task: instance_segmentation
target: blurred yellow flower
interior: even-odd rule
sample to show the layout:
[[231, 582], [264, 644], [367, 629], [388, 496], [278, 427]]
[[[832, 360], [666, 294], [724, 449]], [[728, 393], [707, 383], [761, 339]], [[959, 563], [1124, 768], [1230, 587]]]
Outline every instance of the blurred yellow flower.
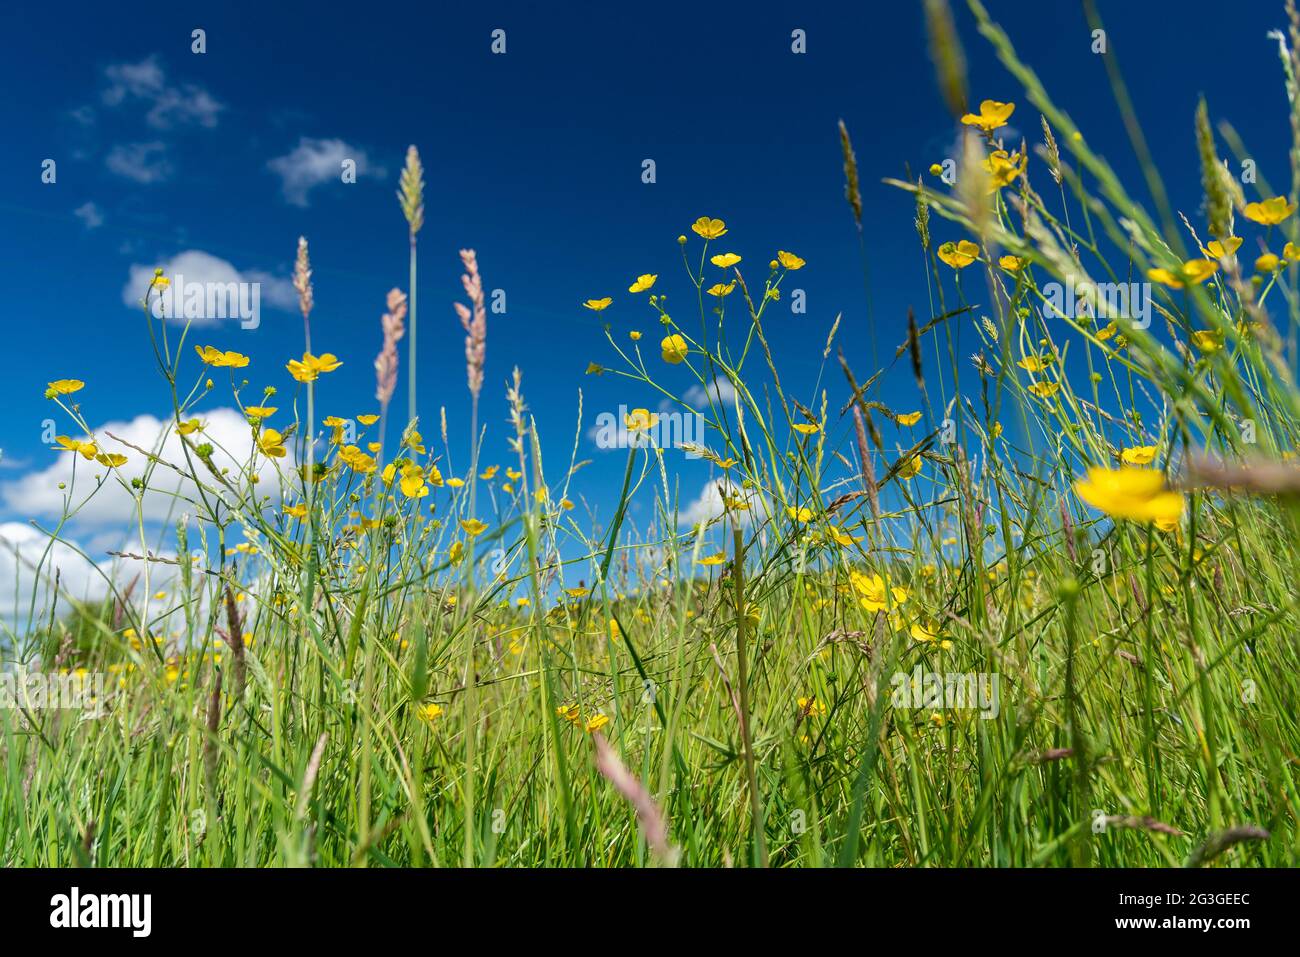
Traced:
[[1024, 258], [1017, 257], [1012, 255], [1004, 255], [999, 258], [999, 264], [1003, 269], [1014, 272], [1022, 269], [1027, 264], [1028, 260]]
[[1004, 150], [996, 150], [982, 164], [990, 179], [989, 192], [995, 192], [999, 189], [1008, 186], [1019, 176], [1023, 173], [1027, 166], [1027, 155], [1016, 153], [1009, 154]]
[[710, 295], [720, 298], [727, 296], [734, 290], [736, 283], [734, 280], [726, 284], [719, 283], [715, 284], [706, 291]]
[[365, 414], [357, 416], [357, 421], [364, 426], [369, 426], [374, 424], [379, 420], [379, 416], [375, 414]]
[[1176, 273], [1164, 268], [1150, 268], [1147, 274], [1149, 279], [1175, 289], [1182, 289], [1189, 285], [1199, 284], [1218, 271], [1218, 263], [1207, 259], [1193, 259], [1184, 262]]
[[444, 709], [436, 703], [427, 703], [419, 707], [418, 715], [425, 721], [432, 721], [439, 717], [444, 713]]
[[782, 250], [778, 250], [777, 255], [777, 259], [780, 265], [789, 270], [794, 271], [800, 269], [806, 264], [805, 260], [792, 253]]
[[1074, 487], [1077, 494], [1088, 504], [1114, 517], [1141, 522], [1176, 521], [1182, 514], [1185, 505], [1183, 494], [1167, 489], [1164, 475], [1156, 470], [1137, 468], [1123, 468], [1116, 470], [1095, 467], [1089, 469], [1086, 478], [1076, 481]]
[[655, 426], [658, 416], [651, 413], [645, 408], [632, 409], [625, 417], [625, 425], [628, 430], [634, 432], [647, 431]]
[[60, 379], [48, 383], [48, 387], [45, 393], [45, 397], [52, 398], [56, 395], [66, 395], [74, 393], [81, 390], [85, 384], [82, 380], [72, 379]]
[[463, 519], [458, 522], [460, 526], [470, 537], [476, 537], [485, 531], [489, 526], [482, 521], [475, 519]]
[[646, 291], [652, 288], [657, 278], [657, 274], [644, 274], [637, 277], [635, 281], [629, 288], [629, 293], [638, 293]]
[[899, 478], [906, 479], [910, 479], [917, 475], [921, 469], [922, 461], [920, 455], [913, 455], [901, 461], [896, 473]]
[[629, 331], [629, 338], [633, 341], [639, 341], [642, 337], [642, 332], [635, 330]]
[[[278, 411], [276, 407], [254, 406], [246, 406], [244, 410], [246, 416], [258, 419], [265, 419], [271, 417]], [[182, 434], [189, 434], [184, 431], [182, 427]]]
[[608, 297], [598, 299], [589, 299], [581, 304], [590, 310], [599, 312], [607, 308], [612, 302], [612, 298]]
[[742, 257], [733, 253], [722, 253], [714, 256], [710, 258], [710, 262], [714, 265], [720, 268], [728, 268], [742, 261]]
[[188, 420], [179, 422], [176, 428], [181, 435], [189, 435], [200, 430], [203, 426], [202, 422], [197, 418], [193, 418]]
[[793, 423], [791, 428], [800, 433], [806, 435], [814, 434], [820, 431], [820, 426], [812, 423]]
[[286, 456], [286, 450], [283, 444], [283, 436], [279, 431], [272, 429], [266, 429], [257, 437], [257, 444], [263, 453], [272, 458], [279, 458]]
[[608, 724], [610, 719], [606, 715], [600, 714], [590, 716], [586, 723], [585, 728], [588, 733], [593, 733], [599, 730]]
[[1254, 266], [1255, 270], [1262, 273], [1272, 272], [1278, 269], [1282, 262], [1278, 256], [1272, 253], [1265, 253], [1256, 259]]
[[1277, 196], [1261, 202], [1253, 202], [1245, 205], [1244, 214], [1246, 218], [1264, 225], [1276, 225], [1287, 219], [1296, 210], [1296, 205], [1288, 202], [1284, 196]]
[[1150, 464], [1154, 459], [1159, 449], [1155, 446], [1140, 446], [1124, 449], [1121, 454], [1121, 461], [1126, 464], [1138, 466]]
[[722, 550], [715, 553], [699, 559], [699, 564], [706, 566], [716, 566], [724, 564], [726, 560], [726, 555]]
[[1032, 384], [1028, 388], [1031, 393], [1042, 398], [1048, 398], [1055, 395], [1060, 390], [1060, 383], [1052, 381], [1040, 381]]
[[1243, 240], [1238, 237], [1229, 236], [1221, 240], [1213, 240], [1207, 243], [1204, 249], [1207, 258], [1222, 259], [1233, 255], [1241, 245]]
[[786, 510], [789, 517], [795, 522], [804, 523], [811, 521], [813, 517], [813, 513], [809, 508], [801, 506], [797, 508], [793, 506], [787, 506]]
[[200, 358], [205, 364], [215, 367], [224, 367], [239, 368], [246, 367], [249, 362], [248, 357], [233, 351], [222, 351], [210, 346], [196, 346], [195, 349]]
[[487, 480], [491, 480], [497, 473], [499, 469], [498, 465], [493, 465], [486, 468], [480, 475], [480, 479]]
[[286, 505], [282, 506], [284, 513], [293, 517], [301, 519], [307, 517], [307, 507], [303, 502], [295, 505]]
[[1222, 335], [1214, 330], [1199, 330], [1191, 333], [1191, 340], [1194, 346], [1200, 351], [1207, 354], [1216, 352], [1222, 348], [1223, 340]]
[[905, 427], [909, 427], [918, 423], [923, 415], [919, 410], [914, 412], [901, 414], [897, 415], [896, 420], [897, 424]]

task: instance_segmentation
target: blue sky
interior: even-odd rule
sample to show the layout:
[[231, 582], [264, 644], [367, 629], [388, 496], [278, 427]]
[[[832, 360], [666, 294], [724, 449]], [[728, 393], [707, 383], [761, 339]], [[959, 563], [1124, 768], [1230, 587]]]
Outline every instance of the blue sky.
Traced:
[[[425, 419], [445, 404], [463, 470], [469, 441], [462, 331], [450, 305], [460, 296], [458, 248], [476, 249], [486, 286], [506, 291], [508, 313], [490, 316], [482, 419], [489, 425], [484, 461], [505, 461], [504, 383], [516, 364], [554, 467], [567, 460], [581, 387], [589, 428], [597, 412], [655, 402], [649, 389], [582, 374], [588, 362], [616, 363], [583, 299], [610, 294], [616, 303], [601, 317], [658, 341], [648, 308], [625, 291], [637, 273], [659, 273], [659, 288], [682, 301], [689, 291], [675, 239], [701, 214], [726, 219], [729, 247], [757, 264], [788, 248], [809, 262], [791, 285], [807, 290], [808, 314], [792, 316], [784, 299], [768, 324], [786, 387], [811, 408], [828, 327], [843, 312], [840, 342], [860, 374], [871, 365], [857, 232], [845, 203], [835, 121], [847, 121], [860, 163], [875, 321], [882, 345], [902, 341], [908, 305], [926, 319], [926, 286], [908, 197], [879, 182], [943, 158], [955, 132], [932, 77], [919, 3], [782, 5], [728, 3], [655, 5], [419, 4], [404, 10], [315, 4], [8, 4], [0, 15], [3, 148], [0, 153], [0, 267], [6, 274], [5, 416], [0, 421], [0, 521], [26, 521], [15, 483], [48, 467], [53, 455], [41, 440], [45, 382], [63, 376], [87, 380], [81, 402], [92, 425], [168, 412], [140, 317], [123, 302], [132, 267], [162, 265], [184, 251], [201, 251], [267, 283], [261, 327], [201, 329], [193, 339], [251, 355], [250, 381], [290, 389], [283, 362], [302, 351], [300, 318], [273, 305], [288, 278], [299, 233], [310, 239], [315, 285], [313, 344], [344, 359], [317, 400], [322, 414], [371, 411], [385, 292], [407, 284], [406, 229], [393, 194], [407, 143], [418, 144], [426, 167], [426, 225], [420, 236], [420, 396]], [[1285, 22], [1280, 2], [1221, 3], [1181, 2], [1174, 17], [1152, 4], [1101, 2], [1102, 17], [1175, 205], [1197, 222], [1200, 194], [1191, 120], [1203, 91], [1215, 117], [1230, 118], [1274, 184], [1286, 183], [1286, 104], [1271, 30]], [[1076, 3], [987, 2], [1052, 94], [1138, 195], [1145, 195], [1086, 24]], [[972, 96], [1019, 102], [1013, 125], [1034, 139], [1038, 117], [959, 9]], [[623, 453], [600, 451], [584, 436], [577, 491], [608, 509], [622, 475]], [[885, 385], [886, 402], [917, 408], [909, 372], [900, 364]], [[698, 495], [708, 473], [704, 463], [681, 465], [683, 504]], [[98, 515], [76, 531], [96, 543], [113, 529], [113, 516]], [[824, 370], [833, 409], [843, 403], [842, 376], [833, 365]], [[354, 185], [339, 182], [338, 157], [356, 158], [362, 173]], [[684, 391], [688, 373], [658, 365], [664, 381]], [[490, 31], [506, 30], [507, 54], [490, 54]], [[807, 31], [807, 54], [790, 52], [792, 29]], [[207, 53], [191, 54], [191, 30], [206, 30]], [[57, 183], [41, 183], [41, 161], [57, 160]], [[656, 161], [657, 183], [640, 182], [643, 159]], [[405, 406], [405, 352], [395, 408]], [[936, 241], [963, 238], [939, 222]]]

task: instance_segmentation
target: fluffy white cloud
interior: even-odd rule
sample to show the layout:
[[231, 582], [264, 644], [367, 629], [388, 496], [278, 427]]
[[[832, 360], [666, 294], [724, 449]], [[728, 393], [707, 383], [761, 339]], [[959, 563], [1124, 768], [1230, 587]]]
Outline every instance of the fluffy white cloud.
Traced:
[[115, 174], [142, 184], [147, 184], [162, 181], [171, 176], [172, 166], [168, 158], [165, 144], [159, 141], [120, 144], [114, 145], [106, 156], [105, 161], [107, 168]]
[[707, 409], [711, 397], [714, 404], [721, 404], [730, 409], [734, 407], [736, 394], [736, 389], [729, 380], [724, 377], [716, 377], [711, 383], [707, 395], [704, 386], [697, 384], [692, 386], [683, 394], [683, 400], [688, 404], [698, 409]]
[[296, 147], [287, 154], [274, 158], [268, 162], [268, 167], [280, 177], [284, 199], [292, 205], [303, 207], [309, 206], [309, 194], [312, 189], [327, 182], [341, 182], [344, 160], [355, 161], [357, 176], [369, 175], [381, 179], [387, 171], [371, 164], [365, 151], [351, 145], [340, 139], [320, 139], [301, 137]]
[[[105, 476], [107, 469], [72, 452], [50, 452], [53, 462], [46, 467], [0, 485], [0, 499], [10, 513], [29, 518], [56, 518], [64, 513], [65, 495], [76, 510], [74, 521], [77, 529], [85, 534], [127, 531], [136, 524], [136, 506], [132, 493], [111, 477], [95, 491], [95, 476]], [[128, 421], [110, 421], [95, 429], [95, 439], [102, 451], [127, 455], [129, 462], [118, 471], [127, 480], [141, 475], [145, 465], [142, 455], [124, 443], [150, 450], [164, 461], [186, 467], [181, 441], [173, 429], [162, 439], [166, 423], [153, 415], [143, 414]], [[145, 523], [152, 526], [173, 523], [186, 513], [194, 514], [198, 491], [195, 482], [162, 465], [154, 468], [142, 505]], [[236, 471], [248, 461], [253, 448], [252, 430], [244, 417], [235, 409], [224, 408], [195, 414], [207, 425], [201, 439], [215, 445], [214, 464]], [[258, 456], [260, 475], [268, 490], [274, 487], [274, 470], [264, 457]], [[282, 469], [292, 468], [292, 455], [279, 461]], [[196, 461], [195, 465], [202, 476], [205, 468]]]
[[93, 202], [87, 202], [73, 211], [74, 215], [81, 219], [87, 229], [92, 230], [102, 225], [104, 221], [103, 210]]
[[146, 124], [158, 129], [169, 129], [176, 126], [190, 124], [205, 127], [214, 127], [224, 106], [203, 88], [194, 84], [170, 84], [155, 54], [137, 63], [112, 64], [105, 69], [106, 86], [102, 94], [103, 103], [111, 108], [130, 103], [138, 103], [148, 108], [145, 117]]
[[712, 477], [705, 485], [698, 497], [679, 513], [678, 520], [681, 525], [697, 525], [721, 518], [725, 512], [723, 497], [738, 498], [750, 504], [748, 509], [734, 512], [734, 517], [742, 526], [746, 526], [765, 514], [764, 502], [755, 491], [744, 489], [726, 478]]
[[[241, 271], [228, 261], [200, 250], [188, 250], [177, 254], [165, 262], [151, 265], [131, 264], [129, 278], [122, 292], [123, 303], [134, 310], [140, 308], [140, 302], [154, 275], [155, 266], [161, 265], [165, 275], [173, 280], [173, 290], [179, 288], [176, 284], [177, 277], [182, 277], [187, 287], [190, 283], [209, 284], [227, 289], [230, 283], [258, 283], [260, 287], [260, 303], [284, 310], [296, 309], [296, 295], [290, 279], [274, 276], [265, 271], [252, 269]], [[215, 315], [207, 315], [205, 300], [203, 314], [188, 320], [200, 324], [222, 321]], [[168, 315], [178, 321], [187, 321], [174, 307]], [[244, 293], [251, 303], [252, 292]], [[233, 315], [236, 310], [228, 309], [226, 315]]]

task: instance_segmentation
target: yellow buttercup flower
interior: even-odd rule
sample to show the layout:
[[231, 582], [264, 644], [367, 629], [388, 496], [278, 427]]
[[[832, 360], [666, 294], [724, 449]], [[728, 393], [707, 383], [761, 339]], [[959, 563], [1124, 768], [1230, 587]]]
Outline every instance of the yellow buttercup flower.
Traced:
[[95, 459], [98, 463], [107, 467], [116, 468], [126, 464], [128, 460], [127, 456], [115, 453], [100, 453], [95, 456]]
[[1192, 259], [1183, 263], [1176, 272], [1161, 268], [1148, 269], [1148, 279], [1176, 289], [1182, 289], [1189, 285], [1199, 284], [1218, 271], [1218, 262], [1206, 259]]
[[1027, 166], [1027, 155], [1016, 153], [1009, 154], [1004, 150], [997, 150], [982, 162], [983, 167], [990, 177], [990, 183], [989, 192], [995, 192], [999, 189], [1009, 185], [1019, 176], [1023, 173]]
[[264, 419], [271, 417], [278, 411], [277, 407], [255, 406], [246, 406], [244, 409], [245, 415], [251, 418]]
[[904, 460], [900, 463], [896, 473], [899, 478], [906, 479], [911, 479], [920, 472], [922, 461], [920, 455], [913, 455]]
[[642, 337], [642, 333], [637, 330], [633, 330], [629, 332], [629, 338], [634, 342], [639, 341]]
[[567, 498], [562, 498], [559, 504], [561, 508], [566, 511], [572, 510], [575, 507], [573, 502]]
[[607, 308], [613, 302], [611, 297], [606, 297], [599, 299], [589, 299], [581, 304], [590, 310], [599, 312]]
[[470, 537], [476, 537], [482, 533], [488, 528], [488, 525], [477, 519], [463, 519], [458, 522], [460, 526]]
[[986, 99], [981, 102], [978, 115], [969, 113], [962, 116], [960, 120], [963, 124], [976, 127], [986, 132], [991, 132], [1005, 125], [1015, 109], [1015, 104]]
[[1255, 271], [1263, 273], [1273, 272], [1278, 269], [1283, 261], [1276, 255], [1272, 253], [1265, 253], [1256, 259], [1255, 264]]
[[798, 707], [802, 716], [807, 717], [814, 715], [824, 716], [828, 710], [824, 703], [820, 702], [815, 696], [809, 697], [802, 696], [797, 699]]
[[82, 380], [74, 379], [60, 379], [48, 383], [48, 387], [45, 393], [46, 398], [52, 398], [56, 395], [66, 395], [74, 393], [81, 390], [85, 384]]
[[786, 509], [788, 516], [794, 521], [800, 523], [805, 523], [811, 521], [813, 517], [813, 513], [809, 508], [801, 506], [800, 507], [788, 506]]
[[1004, 255], [999, 258], [999, 264], [1003, 269], [1014, 272], [1019, 271], [1024, 268], [1028, 261], [1027, 259], [1010, 255]]
[[681, 335], [674, 334], [666, 337], [661, 341], [661, 355], [664, 361], [673, 364], [682, 363], [688, 354], [688, 347], [685, 339]]
[[1284, 247], [1283, 252], [1284, 258], [1289, 262], [1295, 262], [1300, 261], [1300, 246], [1293, 242], [1287, 242]]
[[424, 470], [412, 463], [401, 467], [399, 486], [403, 494], [410, 498], [421, 498], [427, 496], [429, 492]]
[[272, 429], [266, 429], [257, 437], [257, 443], [262, 452], [268, 456], [274, 458], [284, 457], [287, 453], [283, 443], [283, 436], [279, 431]]
[[464, 546], [462, 541], [456, 541], [450, 546], [448, 555], [450, 563], [454, 564], [458, 563], [463, 556], [464, 552]]
[[793, 423], [791, 428], [800, 433], [806, 435], [814, 434], [820, 431], [820, 425], [809, 423]]
[[1203, 250], [1206, 254], [1207, 258], [1222, 259], [1234, 254], [1241, 245], [1243, 240], [1238, 237], [1229, 236], [1223, 239], [1210, 241]]
[[646, 291], [652, 288], [657, 278], [657, 274], [644, 274], [637, 277], [635, 281], [629, 288], [629, 293], [638, 293]]
[[446, 479], [446, 485], [451, 488], [460, 488], [465, 484], [463, 480], [457, 477]]
[[710, 258], [710, 262], [714, 265], [720, 268], [728, 268], [737, 264], [742, 261], [742, 257], [733, 253], [726, 253], [716, 255]]
[[871, 612], [883, 610], [888, 606], [890, 598], [895, 605], [905, 603], [909, 596], [908, 590], [899, 586], [888, 586], [885, 580], [878, 574], [869, 575], [852, 569], [849, 574], [851, 586], [859, 596], [859, 602], [864, 609]]
[[287, 505], [282, 506], [284, 513], [290, 516], [301, 519], [306, 517], [308, 512], [306, 504], [299, 503], [291, 506]]
[[1048, 398], [1053, 396], [1060, 390], [1060, 383], [1051, 381], [1040, 381], [1034, 383], [1028, 387], [1030, 392], [1041, 398]]
[[920, 421], [922, 414], [919, 410], [915, 412], [900, 414], [896, 417], [896, 421], [900, 426], [909, 427], [915, 425]]
[[727, 296], [734, 290], [736, 283], [734, 280], [726, 284], [718, 283], [706, 290], [708, 294], [720, 298]]
[[224, 367], [239, 368], [246, 367], [249, 362], [248, 357], [233, 351], [222, 351], [210, 346], [196, 346], [195, 349], [200, 358], [205, 364], [215, 367]]
[[647, 409], [633, 409], [625, 418], [625, 424], [627, 429], [634, 432], [647, 431], [656, 425], [658, 415], [650, 413]]
[[1043, 357], [1037, 356], [1027, 356], [1016, 364], [1021, 368], [1032, 373], [1038, 373], [1044, 370], [1054, 361], [1054, 357], [1050, 356]]
[[711, 240], [719, 238], [727, 232], [725, 224], [722, 220], [703, 216], [698, 219], [692, 224], [691, 229], [706, 240]]
[[777, 260], [782, 266], [788, 270], [794, 271], [802, 268], [806, 264], [805, 260], [792, 253], [782, 250], [778, 250], [777, 255]]
[[1296, 209], [1296, 205], [1287, 201], [1285, 197], [1279, 196], [1260, 202], [1253, 202], [1245, 205], [1244, 214], [1246, 218], [1264, 225], [1276, 225], [1282, 222], [1292, 215]]
[[507, 466], [506, 473], [507, 477], [513, 481], [517, 480], [522, 477], [523, 472]]
[[723, 551], [719, 551], [711, 555], [699, 559], [699, 564], [706, 566], [716, 566], [724, 564], [726, 560], [726, 556]]
[[1163, 474], [1156, 470], [1137, 468], [1123, 468], [1116, 470], [1101, 468], [1090, 468], [1086, 478], [1078, 480], [1074, 486], [1076, 493], [1088, 504], [1114, 517], [1141, 522], [1176, 521], [1181, 517], [1185, 504], [1183, 494], [1168, 489]]
[[295, 380], [302, 382], [314, 382], [320, 374], [335, 371], [342, 363], [333, 354], [325, 353], [319, 356], [315, 356], [305, 351], [301, 360], [290, 360], [286, 367]]
[[203, 423], [197, 418], [193, 418], [188, 420], [179, 422], [177, 426], [178, 432], [182, 435], [189, 435], [198, 431], [203, 427]]
[[962, 269], [969, 265], [977, 259], [979, 252], [978, 245], [968, 240], [962, 240], [956, 243], [948, 242], [941, 245], [937, 251], [939, 259], [954, 269]]
[[1204, 353], [1213, 353], [1221, 349], [1223, 344], [1223, 337], [1219, 332], [1212, 330], [1199, 330], [1191, 333], [1191, 341], [1198, 350]]
[[855, 537], [840, 528], [832, 526], [829, 530], [830, 537], [838, 544], [844, 547], [850, 547], [857, 542], [861, 540], [861, 537]]
[[1154, 459], [1159, 449], [1155, 446], [1140, 446], [1124, 449], [1121, 454], [1121, 461], [1126, 464], [1138, 466], [1150, 464]]
[[436, 703], [427, 703], [419, 707], [418, 714], [423, 720], [431, 722], [439, 717], [444, 713], [444, 709]]
[[588, 733], [593, 733], [599, 730], [610, 722], [608, 716], [600, 714], [590, 716], [586, 723], [585, 728]]
[[486, 468], [480, 475], [480, 479], [487, 480], [493, 479], [499, 470], [499, 466], [493, 465]]
[[375, 414], [363, 414], [356, 417], [358, 422], [364, 426], [369, 426], [375, 424], [379, 419], [379, 415]]

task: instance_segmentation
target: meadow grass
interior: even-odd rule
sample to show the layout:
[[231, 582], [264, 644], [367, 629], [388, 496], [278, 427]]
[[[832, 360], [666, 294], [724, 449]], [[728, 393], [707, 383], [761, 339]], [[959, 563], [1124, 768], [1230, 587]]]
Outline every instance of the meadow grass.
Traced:
[[[100, 715], [25, 707], [0, 709], [0, 858], [5, 864], [159, 866], [782, 866], [1294, 865], [1297, 861], [1298, 521], [1295, 255], [1300, 123], [1282, 205], [1262, 180], [1251, 197], [1223, 166], [1206, 107], [1195, 117], [1206, 194], [1199, 231], [1170, 206], [1136, 122], [1128, 122], [1156, 209], [1150, 214], [1048, 94], [976, 0], [978, 28], [1023, 88], [1016, 119], [1041, 114], [1041, 144], [1002, 144], [1003, 106], [969, 112], [958, 39], [943, 3], [927, 2], [941, 84], [966, 133], [955, 185], [931, 174], [892, 183], [915, 194], [920, 321], [881, 323], [879, 369], [840, 352], [831, 328], [818, 385], [802, 399], [785, 389], [768, 332], [803, 260], [782, 250], [769, 263], [725, 255], [751, 241], [702, 216], [656, 274], [638, 277], [629, 294], [587, 301], [611, 357], [588, 368], [683, 409], [681, 381], [706, 386], [707, 440], [685, 450], [708, 459], [719, 487], [717, 516], [686, 523], [674, 473], [683, 450], [628, 443], [625, 476], [611, 512], [582, 502], [581, 409], [569, 461], [547, 462], [518, 369], [506, 389], [509, 434], [483, 437], [476, 419], [486, 337], [477, 261], [466, 251], [467, 376], [476, 412], [468, 433], [439, 418], [396, 419], [390, 410], [405, 297], [389, 294], [376, 414], [325, 420], [334, 357], [309, 353], [289, 364], [291, 391], [247, 397], [241, 355], [199, 348], [191, 332], [143, 315], [175, 416], [154, 448], [128, 448], [92, 431], [74, 379], [50, 383], [78, 469], [56, 537], [101, 483], [119, 483], [137, 504], [138, 558], [122, 557], [102, 602], [60, 594], [51, 560], [9, 636], [8, 658], [35, 670], [108, 674]], [[1140, 323], [1134, 303], [1104, 297], [1061, 317], [1052, 284], [1148, 283], [1152, 323]], [[203, 408], [226, 401], [226, 372], [252, 436], [248, 455], [217, 447], [203, 429]], [[997, 697], [954, 709], [924, 700], [928, 674], [964, 676]], [[403, 182], [413, 292], [423, 212], [418, 154], [412, 148]], [[147, 489], [177, 489], [174, 520], [161, 535], [145, 521]], [[878, 398], [887, 371], [915, 382], [914, 409], [891, 409]], [[856, 161], [842, 125], [849, 208], [863, 229]], [[1290, 3], [1291, 35], [1278, 41], [1293, 97], [1299, 22]], [[298, 287], [309, 337], [310, 271], [303, 244]], [[633, 436], [652, 427], [654, 412], [637, 409], [625, 425]], [[974, 356], [957, 354], [957, 324], [979, 339]], [[652, 519], [633, 522], [631, 497], [655, 503]], [[1254, 262], [1236, 235], [1279, 258]]]

